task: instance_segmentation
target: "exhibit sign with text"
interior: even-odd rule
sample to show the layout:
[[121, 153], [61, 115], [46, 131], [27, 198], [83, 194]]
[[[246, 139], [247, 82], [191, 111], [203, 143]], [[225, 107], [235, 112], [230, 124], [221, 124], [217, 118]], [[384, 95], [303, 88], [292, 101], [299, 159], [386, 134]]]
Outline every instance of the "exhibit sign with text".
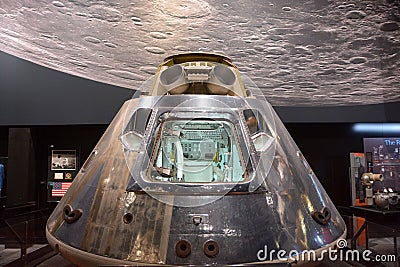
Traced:
[[385, 181], [379, 182], [374, 183], [374, 190], [380, 190], [392, 188], [395, 191], [400, 191], [400, 160], [399, 156], [400, 146], [400, 137], [396, 138], [364, 138], [364, 151], [366, 155], [366, 158], [370, 160], [372, 166], [370, 166], [373, 173], [382, 174]]

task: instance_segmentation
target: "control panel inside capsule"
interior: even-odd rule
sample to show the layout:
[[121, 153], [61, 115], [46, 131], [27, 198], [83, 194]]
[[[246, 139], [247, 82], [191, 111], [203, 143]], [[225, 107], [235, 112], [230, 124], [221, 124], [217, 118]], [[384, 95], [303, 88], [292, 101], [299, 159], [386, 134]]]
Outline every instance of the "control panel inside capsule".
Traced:
[[242, 161], [239, 152], [236, 139], [234, 135], [232, 123], [225, 121], [199, 120], [188, 121], [182, 120], [170, 120], [162, 124], [158, 130], [158, 134], [160, 134], [159, 143], [155, 146], [156, 154], [154, 165], [155, 169], [152, 173], [153, 180], [160, 181], [197, 183], [216, 182], [239, 182], [244, 180]]

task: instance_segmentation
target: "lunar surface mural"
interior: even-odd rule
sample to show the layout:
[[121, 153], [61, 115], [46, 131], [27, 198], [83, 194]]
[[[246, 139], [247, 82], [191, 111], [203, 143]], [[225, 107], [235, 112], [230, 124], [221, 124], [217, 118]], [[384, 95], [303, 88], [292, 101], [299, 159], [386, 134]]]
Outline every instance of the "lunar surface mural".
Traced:
[[361, 105], [400, 101], [400, 2], [395, 0], [343, 1], [318, 0], [306, 1], [275, 0], [237, 1], [215, 0], [192, 0], [102, 1], [86, 0], [30, 1], [1, 0], [0, 5], [0, 50], [35, 63], [67, 73], [115, 85], [136, 89], [156, 71], [154, 67], [167, 56], [181, 52], [201, 51], [222, 53], [241, 65], [240, 71], [250, 77], [260, 88], [274, 106], [312, 106]]

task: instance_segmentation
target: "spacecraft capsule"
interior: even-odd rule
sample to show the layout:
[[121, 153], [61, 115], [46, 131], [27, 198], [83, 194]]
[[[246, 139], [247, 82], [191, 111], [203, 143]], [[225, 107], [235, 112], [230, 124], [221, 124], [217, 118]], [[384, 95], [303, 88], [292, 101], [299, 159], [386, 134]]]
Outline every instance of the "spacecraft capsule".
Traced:
[[292, 259], [271, 253], [258, 257], [264, 249], [302, 252], [311, 249], [319, 255], [346, 235], [345, 224], [315, 175], [277, 115], [262, 93], [248, 77], [240, 74], [237, 67], [225, 56], [202, 53], [189, 53], [168, 57], [160, 66], [156, 74], [140, 88], [141, 96], [126, 101], [96, 146], [66, 194], [61, 200], [47, 222], [46, 233], [50, 245], [64, 257], [80, 266], [117, 265], [199, 265], [212, 264], [225, 265], [282, 262], [296, 263]]

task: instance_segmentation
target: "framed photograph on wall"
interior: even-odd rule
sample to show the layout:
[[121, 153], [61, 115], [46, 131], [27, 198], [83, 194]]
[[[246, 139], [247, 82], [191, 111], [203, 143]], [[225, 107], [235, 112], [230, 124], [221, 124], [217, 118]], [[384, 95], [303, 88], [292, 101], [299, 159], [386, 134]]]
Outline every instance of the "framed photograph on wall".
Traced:
[[62, 170], [76, 170], [77, 164], [76, 166], [77, 161], [76, 156], [76, 150], [52, 150], [51, 161], [51, 170], [57, 171]]

